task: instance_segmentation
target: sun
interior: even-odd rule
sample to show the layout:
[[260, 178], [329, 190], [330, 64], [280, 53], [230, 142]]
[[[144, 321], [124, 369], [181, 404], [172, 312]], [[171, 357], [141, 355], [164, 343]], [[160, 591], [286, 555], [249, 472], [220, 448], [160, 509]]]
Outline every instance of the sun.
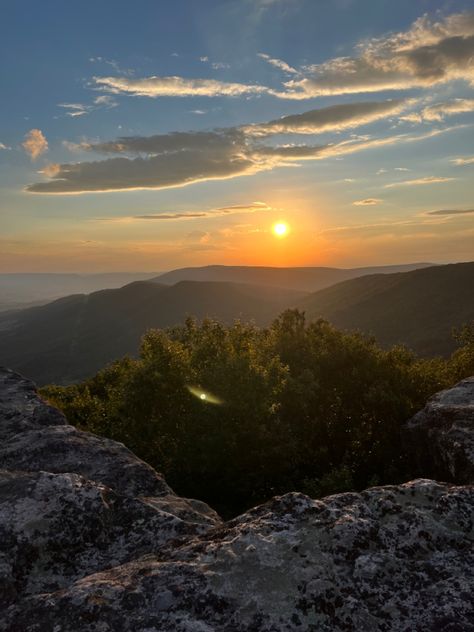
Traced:
[[289, 229], [288, 225], [284, 222], [278, 222], [273, 225], [272, 230], [275, 236], [280, 237], [285, 237], [288, 233]]

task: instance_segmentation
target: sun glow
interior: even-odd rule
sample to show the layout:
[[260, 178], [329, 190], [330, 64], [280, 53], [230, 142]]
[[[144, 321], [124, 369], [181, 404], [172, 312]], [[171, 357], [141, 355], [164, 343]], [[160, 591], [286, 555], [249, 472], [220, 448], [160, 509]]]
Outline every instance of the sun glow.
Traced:
[[272, 230], [275, 236], [280, 237], [280, 238], [285, 236], [288, 234], [289, 228], [287, 224], [283, 222], [278, 222], [273, 225]]

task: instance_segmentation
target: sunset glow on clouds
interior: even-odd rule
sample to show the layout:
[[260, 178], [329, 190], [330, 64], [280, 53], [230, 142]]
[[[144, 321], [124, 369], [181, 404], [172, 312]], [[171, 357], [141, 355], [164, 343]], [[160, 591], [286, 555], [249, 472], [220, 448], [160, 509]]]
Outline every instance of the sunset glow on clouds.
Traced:
[[[474, 96], [474, 14], [468, 0], [437, 4], [437, 11], [425, 13], [407, 0], [399, 2], [396, 15], [370, 0], [313, 3], [309, 0], [224, 0], [205, 0], [199, 7], [183, 0], [165, 7], [138, 0], [134, 11], [123, 1], [86, 8], [61, 7], [55, 27], [48, 22], [48, 8], [29, 1], [31, 12], [9, 9], [17, 33], [29, 32], [33, 40], [15, 41], [8, 33], [2, 43], [10, 58], [30, 73], [28, 94], [14, 68], [5, 89], [6, 117], [0, 150], [0, 179], [4, 189], [2, 238], [15, 267], [34, 255], [38, 266], [65, 265], [75, 269], [155, 268], [197, 263], [227, 263], [240, 254], [246, 261], [280, 265], [395, 263], [402, 259], [444, 261], [450, 248], [457, 260], [469, 258], [468, 238], [472, 235]], [[45, 60], [40, 63], [34, 52], [35, 24], [52, 29], [63, 25], [69, 41], [62, 60], [54, 47], [54, 33], [37, 41]], [[271, 240], [271, 225], [283, 219], [293, 227], [289, 236], [277, 244]], [[59, 244], [77, 236], [73, 262]], [[398, 236], [406, 246], [398, 256], [388, 245]], [[113, 21], [116, 34], [104, 35], [100, 20]], [[129, 259], [115, 255], [117, 246]], [[32, 233], [38, 244], [31, 250]]]

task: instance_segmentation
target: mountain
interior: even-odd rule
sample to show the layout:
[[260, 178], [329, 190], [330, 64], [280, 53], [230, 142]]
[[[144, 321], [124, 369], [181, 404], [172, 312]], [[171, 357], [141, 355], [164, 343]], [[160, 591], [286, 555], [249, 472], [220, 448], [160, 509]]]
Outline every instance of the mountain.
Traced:
[[[109, 362], [126, 354], [136, 355], [141, 337], [148, 328], [161, 328], [182, 323], [189, 314], [201, 319], [209, 315], [227, 324], [238, 318], [265, 326], [286, 307], [297, 307], [305, 311], [309, 319], [324, 317], [340, 328], [360, 330], [374, 335], [382, 345], [404, 343], [422, 355], [449, 354], [455, 346], [451, 334], [451, 329], [474, 319], [474, 262], [431, 267], [392, 274], [377, 274], [348, 280], [311, 294], [282, 288], [227, 282], [205, 281], [181, 281], [171, 286], [149, 281], [134, 282], [121, 288], [68, 296], [43, 306], [0, 314], [0, 362], [32, 377], [41, 384], [52, 382], [65, 384], [90, 376]], [[279, 270], [291, 274], [292, 269], [264, 268], [264, 275], [270, 270], [276, 280]], [[256, 268], [239, 268], [246, 271]]]
[[56, 273], [22, 273], [0, 274], [0, 311], [27, 307], [34, 304], [43, 304], [64, 296], [79, 293], [89, 293], [108, 288], [117, 288], [138, 280], [146, 280], [156, 276], [156, 272], [152, 273], [139, 272], [135, 273], [119, 273], [76, 274]]
[[322, 316], [338, 327], [348, 329], [357, 329], [374, 335], [381, 344], [388, 345], [403, 343], [422, 355], [448, 355], [456, 347], [452, 337], [452, 328], [474, 320], [474, 262], [425, 268], [403, 273], [367, 276], [343, 282], [310, 295], [299, 302], [298, 307], [304, 310], [311, 320]]
[[405, 272], [434, 265], [429, 263], [415, 263], [411, 264], [345, 269], [322, 267], [289, 267], [285, 268], [252, 266], [232, 266], [214, 265], [201, 267], [181, 268], [157, 276], [154, 281], [165, 284], [174, 284], [182, 280], [203, 281], [216, 281], [257, 284], [275, 287], [285, 287], [308, 292], [316, 291], [345, 280], [372, 274], [387, 274], [399, 272]]
[[259, 324], [266, 324], [288, 305], [294, 305], [305, 294], [299, 291], [230, 283], [183, 281], [171, 287], [149, 282], [135, 282], [122, 288], [69, 296], [43, 306], [0, 314], [0, 362], [30, 376], [41, 384], [52, 382], [65, 384], [90, 376], [109, 362], [125, 355], [137, 353], [141, 336], [150, 328], [161, 328], [182, 323], [189, 314], [200, 319], [209, 316], [230, 324], [236, 317], [246, 321], [253, 320]]

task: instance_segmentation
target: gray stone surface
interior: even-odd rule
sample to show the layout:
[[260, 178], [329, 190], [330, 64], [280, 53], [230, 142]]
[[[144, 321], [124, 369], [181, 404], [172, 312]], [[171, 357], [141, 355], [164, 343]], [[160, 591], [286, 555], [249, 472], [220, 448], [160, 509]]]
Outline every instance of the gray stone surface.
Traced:
[[[6, 423], [9, 427], [0, 454], [0, 548], [0, 632], [273, 632], [299, 630], [303, 632], [474, 632], [474, 486], [458, 486], [424, 479], [313, 500], [296, 492], [277, 497], [224, 524], [204, 503], [176, 497], [160, 477], [121, 445], [72, 429], [53, 411], [54, 424], [32, 422], [30, 411], [43, 406], [19, 376], [8, 375], [8, 399]], [[18, 426], [11, 422], [14, 407]], [[21, 413], [25, 391], [27, 406]], [[48, 453], [48, 444], [54, 447], [53, 455]]]
[[0, 608], [28, 594], [57, 590], [86, 575], [118, 565], [147, 553], [156, 553], [170, 541], [182, 537], [201, 533], [221, 522], [217, 514], [203, 502], [177, 497], [160, 475], [121, 444], [77, 429], [69, 425], [62, 414], [42, 401], [37, 395], [33, 383], [10, 371], [0, 370]]
[[425, 474], [444, 480], [450, 480], [459, 483], [474, 483], [474, 376], [460, 382], [454, 387], [435, 394], [427, 403], [424, 409], [417, 413], [407, 424], [407, 442]]
[[8, 369], [0, 367], [0, 443], [16, 434], [32, 429], [37, 429], [54, 425], [63, 425], [67, 423], [63, 415], [56, 409], [49, 406], [38, 397], [34, 383], [29, 380], [22, 378], [16, 373]]

